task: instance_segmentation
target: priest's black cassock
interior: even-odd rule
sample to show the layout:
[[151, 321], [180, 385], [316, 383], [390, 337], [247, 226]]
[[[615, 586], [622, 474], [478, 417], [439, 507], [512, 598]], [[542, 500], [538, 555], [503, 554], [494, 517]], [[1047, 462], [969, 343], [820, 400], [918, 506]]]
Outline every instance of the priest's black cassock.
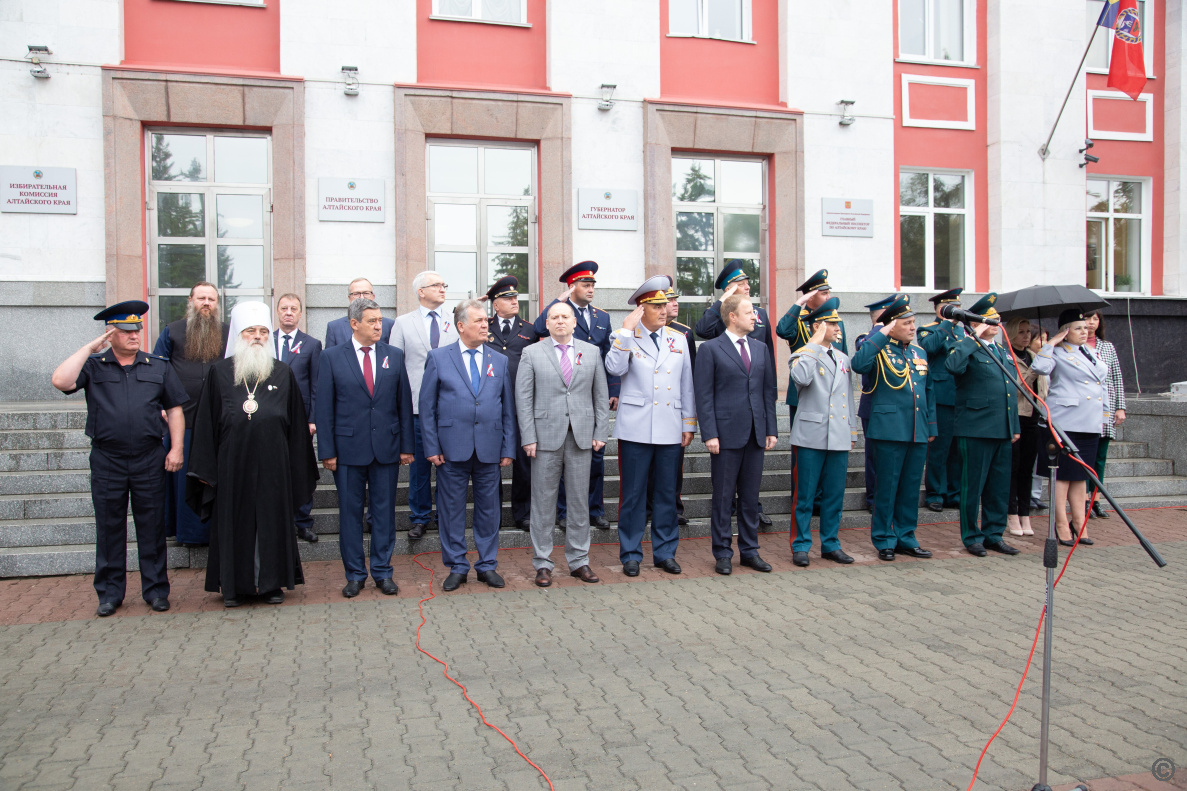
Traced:
[[204, 383], [195, 421], [185, 500], [203, 519], [210, 518], [210, 540], [205, 590], [223, 593], [225, 598], [270, 592], [304, 583], [294, 525], [294, 511], [311, 499], [319, 474], [300, 392], [290, 368], [277, 360], [270, 375], [255, 388], [256, 411], [249, 416], [243, 407], [250, 389], [243, 383], [234, 384], [234, 358], [229, 358], [213, 365]]

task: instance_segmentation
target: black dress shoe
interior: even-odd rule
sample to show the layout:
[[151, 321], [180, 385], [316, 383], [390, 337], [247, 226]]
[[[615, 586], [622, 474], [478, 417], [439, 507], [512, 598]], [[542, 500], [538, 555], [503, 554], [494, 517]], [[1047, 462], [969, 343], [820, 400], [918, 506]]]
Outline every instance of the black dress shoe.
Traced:
[[671, 574], [679, 574], [683, 572], [681, 568], [674, 558], [668, 558], [654, 563], [655, 567]]
[[235, 608], [241, 606], [242, 602], [238, 597], [224, 597], [224, 608]]
[[984, 549], [1008, 555], [1013, 555], [1020, 554], [1020, 550], [1017, 548], [1009, 545], [1002, 541], [996, 542], [984, 542]]
[[730, 558], [718, 558], [715, 562], [715, 569], [716, 573], [724, 575], [732, 575], [732, 562]]
[[505, 587], [505, 581], [495, 570], [481, 571], [476, 573], [476, 579], [480, 582], [486, 583], [489, 587], [496, 588], [501, 588]]
[[1092, 513], [1094, 517], [1102, 519], [1110, 518], [1108, 513], [1104, 511], [1099, 501], [1092, 505]]
[[773, 523], [771, 519], [760, 509], [758, 512], [758, 521], [764, 526], [771, 526]]
[[417, 540], [423, 538], [427, 529], [427, 525], [422, 523], [413, 523], [408, 532], [408, 540]]
[[517, 520], [515, 523], [515, 527], [520, 530], [526, 532], [530, 532], [530, 522], [526, 519], [521, 520]]
[[767, 573], [772, 572], [772, 567], [757, 554], [749, 556], [742, 556], [740, 561], [741, 565], [748, 567], [760, 572]]
[[467, 574], [451, 573], [445, 579], [442, 585], [442, 589], [447, 592], [454, 591], [467, 582]]
[[1030, 506], [1031, 510], [1047, 510], [1048, 506], [1044, 502], [1037, 498], [1032, 497], [1030, 501]]
[[311, 528], [301, 526], [297, 528], [297, 536], [301, 539], [309, 543], [318, 543], [318, 535]]
[[842, 564], [849, 564], [854, 562], [854, 559], [843, 551], [839, 549], [827, 552], [822, 552], [822, 558], [827, 559]]
[[677, 519], [678, 525], [686, 525], [690, 523], [687, 517], [683, 515], [678, 515]]
[[971, 554], [978, 557], [984, 557], [988, 554], [985, 547], [982, 543], [979, 542], [966, 546], [966, 550]]
[[356, 597], [365, 586], [365, 580], [349, 580], [342, 590], [343, 597], [350, 598]]
[[934, 512], [943, 512], [943, 504], [939, 502], [934, 502], [930, 501], [925, 505], [928, 509]]
[[878, 559], [885, 561], [895, 561], [895, 551], [892, 549], [882, 549], [878, 551]]
[[170, 604], [167, 597], [161, 597], [152, 600], [150, 604], [152, 610], [156, 612], [167, 612], [170, 608]]
[[264, 594], [263, 600], [266, 604], [277, 605], [283, 603], [285, 599], [285, 594], [283, 590], [279, 589]]
[[637, 577], [639, 574], [640, 565], [638, 561], [627, 561], [623, 563], [623, 572], [626, 576], [633, 577]]
[[809, 553], [805, 551], [793, 551], [793, 564], [800, 567], [807, 567], [810, 563]]
[[924, 559], [932, 557], [932, 552], [920, 547], [909, 547], [899, 546], [894, 550], [899, 554], [901, 554]]
[[603, 516], [599, 516], [591, 519], [590, 521], [592, 526], [605, 529], [610, 527], [610, 521]]
[[398, 585], [390, 578], [385, 578], [376, 581], [376, 586], [384, 595], [398, 595]]
[[116, 609], [120, 606], [121, 602], [101, 602], [98, 606], [96, 613], [100, 617], [108, 617], [115, 613]]

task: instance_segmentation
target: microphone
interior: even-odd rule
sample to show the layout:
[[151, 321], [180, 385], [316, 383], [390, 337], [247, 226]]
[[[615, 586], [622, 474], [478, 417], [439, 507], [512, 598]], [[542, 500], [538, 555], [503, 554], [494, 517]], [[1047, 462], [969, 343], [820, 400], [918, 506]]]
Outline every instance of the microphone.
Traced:
[[939, 312], [942, 317], [949, 320], [970, 323], [979, 323], [999, 326], [1001, 321], [997, 318], [988, 318], [963, 309], [954, 303], [945, 303], [939, 307]]

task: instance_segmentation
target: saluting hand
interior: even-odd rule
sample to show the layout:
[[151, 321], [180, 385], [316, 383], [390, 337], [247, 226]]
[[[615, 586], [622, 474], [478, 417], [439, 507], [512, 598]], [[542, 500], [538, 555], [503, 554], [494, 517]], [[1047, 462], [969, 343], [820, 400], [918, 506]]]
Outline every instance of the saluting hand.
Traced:
[[558, 297], [558, 301], [565, 302], [569, 300], [574, 291], [575, 286], [571, 286]]
[[1049, 344], [1052, 346], [1056, 346], [1060, 344], [1066, 337], [1068, 333], [1068, 330], [1063, 330], [1065, 331], [1060, 332], [1049, 340]]
[[640, 322], [644, 311], [643, 305], [638, 305], [631, 313], [627, 315], [623, 322], [622, 328], [629, 331], [633, 332]]
[[820, 289], [816, 289], [804, 294], [796, 300], [796, 305], [802, 307], [818, 293]]
[[105, 333], [93, 341], [89, 345], [89, 352], [93, 354], [101, 352], [110, 345], [110, 339], [116, 331], [114, 327], [105, 331]]
[[809, 341], [810, 343], [823, 346], [826, 345], [824, 341], [825, 336], [828, 330], [828, 326], [826, 322], [818, 322], [817, 328], [813, 333]]
[[993, 329], [993, 325], [983, 323], [978, 325], [975, 331], [976, 336], [980, 339], [984, 339], [987, 334]]
[[896, 327], [899, 320], [898, 319], [894, 319], [880, 329], [881, 334], [885, 335], [889, 335], [892, 330]]
[[724, 301], [737, 292], [739, 285], [739, 281], [729, 285], [723, 293], [721, 300]]

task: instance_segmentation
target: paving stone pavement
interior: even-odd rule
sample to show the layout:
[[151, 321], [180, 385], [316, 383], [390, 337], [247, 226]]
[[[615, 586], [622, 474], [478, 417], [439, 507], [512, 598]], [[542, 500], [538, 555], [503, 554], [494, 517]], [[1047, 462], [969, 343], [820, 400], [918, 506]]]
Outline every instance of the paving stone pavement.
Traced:
[[[421, 646], [445, 660], [476, 702], [561, 789], [965, 789], [981, 748], [1009, 707], [1043, 605], [1039, 556], [975, 558], [955, 554], [933, 561], [843, 567], [814, 563], [810, 571], [669, 577], [624, 584], [505, 590], [487, 595], [441, 595], [425, 604]], [[307, 604], [0, 625], [0, 789], [538, 789], [548, 785], [497, 733], [483, 726], [460, 692], [414, 644], [419, 618], [416, 597], [306, 600]], [[1165, 528], [1158, 546], [1171, 565], [1159, 571], [1132, 542], [1106, 542], [1080, 550], [1058, 591], [1050, 782], [1149, 775], [1153, 761], [1166, 757], [1187, 773], [1187, 516], [1178, 511], [1142, 519]], [[1015, 714], [983, 763], [977, 789], [1030, 789], [1037, 769], [1039, 654]], [[1157, 787], [1112, 779], [1100, 790]]]

